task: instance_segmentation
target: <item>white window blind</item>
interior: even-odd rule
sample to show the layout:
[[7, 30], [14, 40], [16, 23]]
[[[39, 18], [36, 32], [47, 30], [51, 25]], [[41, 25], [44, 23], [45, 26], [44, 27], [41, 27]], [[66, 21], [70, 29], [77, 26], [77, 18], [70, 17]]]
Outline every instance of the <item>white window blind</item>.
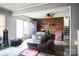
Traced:
[[3, 36], [3, 31], [5, 28], [5, 15], [1, 14], [0, 15], [0, 36]]
[[16, 37], [18, 38], [22, 38], [23, 36], [23, 21], [18, 19], [17, 18], [16, 25]]

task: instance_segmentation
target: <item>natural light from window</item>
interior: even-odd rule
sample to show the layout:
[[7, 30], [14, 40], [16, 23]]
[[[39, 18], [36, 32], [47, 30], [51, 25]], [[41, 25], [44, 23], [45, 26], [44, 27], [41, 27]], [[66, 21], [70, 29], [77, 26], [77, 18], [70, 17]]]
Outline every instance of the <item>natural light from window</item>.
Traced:
[[3, 36], [3, 31], [5, 28], [5, 15], [1, 14], [0, 15], [0, 36]]
[[64, 19], [64, 26], [69, 26], [69, 16], [65, 16]]
[[18, 38], [22, 38], [23, 36], [23, 21], [18, 19], [15, 21], [17, 22], [16, 25], [16, 37]]

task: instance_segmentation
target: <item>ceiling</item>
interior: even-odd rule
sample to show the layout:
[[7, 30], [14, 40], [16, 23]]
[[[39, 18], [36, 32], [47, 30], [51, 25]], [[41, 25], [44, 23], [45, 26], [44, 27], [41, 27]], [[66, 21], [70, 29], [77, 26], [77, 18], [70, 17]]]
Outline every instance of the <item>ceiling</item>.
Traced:
[[17, 14], [18, 15], [24, 15], [28, 17], [34, 18], [38, 19], [36, 18], [46, 18], [46, 14], [49, 13], [56, 14], [52, 17], [60, 17], [69, 16], [70, 14], [68, 5], [67, 7], [63, 7], [51, 9], [44, 10], [32, 12], [25, 13]]
[[0, 8], [4, 8], [5, 9], [13, 12], [13, 15], [18, 16], [18, 15], [22, 15], [33, 18], [45, 18], [47, 13], [51, 13], [55, 14], [54, 17], [58, 17], [69, 16], [69, 6], [66, 6], [69, 4], [61, 4], [47, 3], [0, 3]]
[[0, 8], [3, 8], [10, 11], [15, 11], [20, 10], [26, 8], [28, 8], [40, 5], [43, 3], [0, 3]]

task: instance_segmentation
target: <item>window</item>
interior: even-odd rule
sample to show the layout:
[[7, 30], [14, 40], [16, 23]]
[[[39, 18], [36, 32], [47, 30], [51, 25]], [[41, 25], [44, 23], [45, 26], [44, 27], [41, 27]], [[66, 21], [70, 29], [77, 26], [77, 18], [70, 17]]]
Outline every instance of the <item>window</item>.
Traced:
[[28, 37], [32, 37], [31, 36], [36, 30], [36, 22], [34, 21], [24, 21], [24, 35], [26, 36], [27, 35]]
[[32, 35], [36, 30], [36, 28], [35, 23], [36, 25], [35, 21], [34, 23], [30, 21], [25, 21], [18, 19], [16, 21], [16, 38], [20, 38], [25, 37], [23, 38], [29, 37], [33, 36]]
[[17, 18], [16, 23], [17, 21], [16, 26], [16, 37], [18, 38], [22, 38], [23, 36], [23, 21], [22, 20], [18, 20]]
[[69, 16], [65, 16], [64, 19], [64, 26], [69, 26]]
[[3, 31], [5, 28], [5, 15], [1, 14], [0, 15], [0, 36], [3, 36]]
[[29, 35], [29, 29], [30, 31], [29, 26], [29, 22], [28, 21], [24, 21], [24, 37], [28, 37]]

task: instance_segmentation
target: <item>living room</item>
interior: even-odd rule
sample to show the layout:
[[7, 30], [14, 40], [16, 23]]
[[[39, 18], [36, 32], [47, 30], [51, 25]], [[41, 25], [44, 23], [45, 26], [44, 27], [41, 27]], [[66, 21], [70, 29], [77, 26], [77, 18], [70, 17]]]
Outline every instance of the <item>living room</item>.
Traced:
[[0, 16], [1, 20], [0, 18], [0, 38], [1, 36], [0, 41], [0, 55], [3, 56], [69, 56], [70, 54], [70, 25], [71, 17], [70, 19], [71, 15], [71, 4], [61, 4], [45, 3], [27, 3], [29, 4], [25, 3], [26, 4], [15, 3], [11, 4], [13, 3], [8, 4], [6, 3], [2, 3], [4, 4], [0, 4], [0, 14], [1, 12]]

